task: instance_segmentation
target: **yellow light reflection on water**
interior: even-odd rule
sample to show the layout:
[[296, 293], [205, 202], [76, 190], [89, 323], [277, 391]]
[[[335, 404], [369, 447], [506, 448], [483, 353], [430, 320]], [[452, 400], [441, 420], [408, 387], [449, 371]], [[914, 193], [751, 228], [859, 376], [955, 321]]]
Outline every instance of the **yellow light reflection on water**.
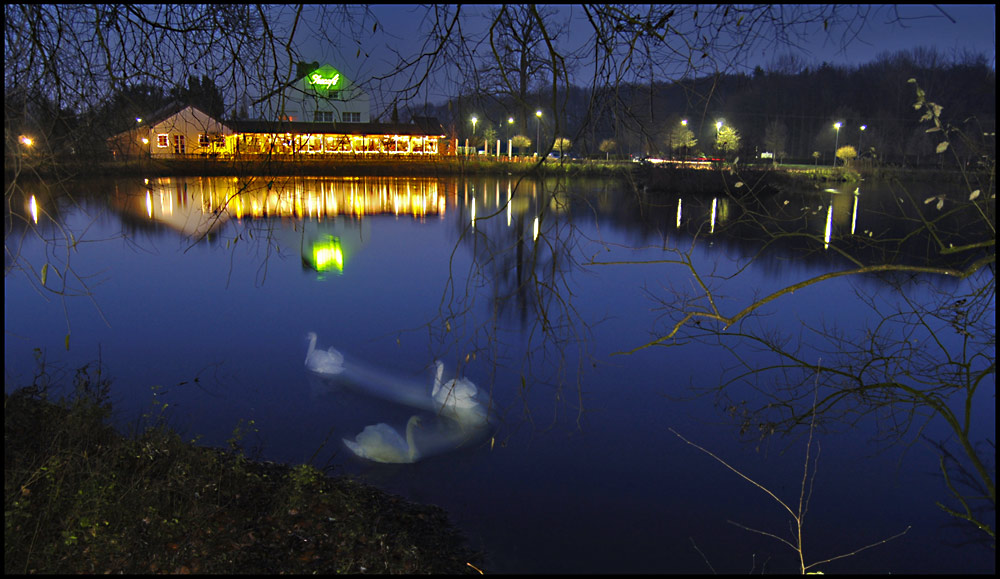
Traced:
[[[421, 219], [432, 213], [444, 214], [448, 199], [435, 179], [352, 178], [344, 179], [304, 178], [288, 184], [251, 182], [243, 183], [226, 178], [199, 187], [193, 200], [203, 213], [225, 213], [237, 219], [268, 217], [291, 217], [321, 219], [344, 215], [358, 217], [381, 214], [409, 215]], [[151, 218], [154, 214], [152, 204], [157, 201], [153, 195], [159, 198], [159, 210], [167, 215], [178, 210], [174, 198], [167, 192], [171, 182], [167, 178], [149, 180], [151, 191], [147, 191], [146, 213]]]
[[857, 216], [858, 204], [859, 188], [856, 188], [854, 195], [854, 199], [852, 211], [851, 230], [851, 235], [855, 234]]
[[825, 229], [824, 236], [824, 249], [828, 248], [832, 230], [833, 204], [832, 198], [828, 207]]

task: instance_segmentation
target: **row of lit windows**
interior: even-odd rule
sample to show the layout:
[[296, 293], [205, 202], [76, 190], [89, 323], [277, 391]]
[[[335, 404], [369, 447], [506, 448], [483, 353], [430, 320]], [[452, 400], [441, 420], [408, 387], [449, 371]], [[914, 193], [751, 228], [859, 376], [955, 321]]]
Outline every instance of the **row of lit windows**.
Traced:
[[[173, 135], [173, 141], [174, 153], [183, 154], [186, 148], [186, 142], [185, 135]], [[169, 134], [165, 133], [157, 134], [157, 148], [169, 148], [171, 139]], [[209, 147], [212, 143], [213, 139], [209, 134], [202, 133], [198, 135], [198, 143], [199, 147]], [[224, 143], [218, 135], [215, 140], [219, 144]]]
[[[336, 113], [331, 111], [316, 111], [314, 114], [314, 122], [337, 122]], [[353, 122], [357, 123], [361, 122], [361, 112], [344, 112], [341, 116], [342, 122]]]
[[[173, 148], [175, 154], [186, 154], [186, 142], [185, 135], [173, 135]], [[170, 135], [163, 133], [157, 134], [157, 148], [166, 148], [170, 147]]]

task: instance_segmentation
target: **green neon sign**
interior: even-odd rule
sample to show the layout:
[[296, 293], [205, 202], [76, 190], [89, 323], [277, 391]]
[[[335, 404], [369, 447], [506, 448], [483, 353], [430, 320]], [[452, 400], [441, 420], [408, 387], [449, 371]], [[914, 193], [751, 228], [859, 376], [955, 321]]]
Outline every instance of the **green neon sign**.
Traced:
[[330, 90], [339, 88], [341, 78], [341, 74], [335, 69], [329, 66], [325, 66], [318, 69], [306, 76], [306, 81], [317, 90]]

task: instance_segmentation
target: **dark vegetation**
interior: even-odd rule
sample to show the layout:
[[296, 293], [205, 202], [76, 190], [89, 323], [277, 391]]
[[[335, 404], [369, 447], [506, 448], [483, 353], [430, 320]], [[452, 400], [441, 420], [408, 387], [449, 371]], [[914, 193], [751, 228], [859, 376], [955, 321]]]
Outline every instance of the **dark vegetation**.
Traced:
[[[845, 123], [839, 134], [839, 145], [853, 144], [861, 158], [902, 165], [937, 164], [933, 140], [912, 114], [912, 91], [907, 79], [914, 78], [941, 102], [947, 103], [949, 117], [961, 120], [968, 135], [981, 135], [995, 130], [995, 74], [985, 55], [965, 54], [949, 58], [930, 47], [882, 54], [873, 62], [850, 68], [823, 64], [811, 67], [794, 55], [781, 56], [765, 69], [759, 66], [751, 73], [722, 74], [673, 80], [663, 79], [647, 84], [627, 84], [594, 91], [576, 86], [567, 88], [564, 134], [573, 142], [572, 150], [585, 156], [604, 157], [599, 147], [603, 139], [613, 138], [618, 146], [617, 156], [640, 152], [658, 155], [670, 154], [670, 131], [684, 119], [689, 119], [699, 152], [713, 154], [717, 118], [738, 129], [742, 137], [738, 154], [744, 159], [756, 158], [763, 150], [778, 153], [783, 160], [813, 165], [812, 152], [821, 153], [820, 164], [831, 164], [836, 140], [833, 122]], [[494, 126], [504, 134], [505, 121], [514, 108], [505, 95], [462, 95], [428, 112], [467, 131], [464, 120], [475, 113], [481, 117], [480, 132]], [[526, 97], [541, 106], [552, 98], [542, 90]], [[610, 105], [588, 112], [587, 103], [592, 99]], [[628, 114], [616, 113], [612, 103], [625, 107]], [[529, 137], [535, 138], [534, 122], [525, 129]], [[969, 148], [961, 153], [975, 163]], [[542, 121], [542, 134], [552, 130]], [[858, 127], [866, 125], [863, 136]], [[982, 142], [994, 143], [992, 136]]]
[[76, 371], [73, 395], [54, 400], [42, 372], [31, 385], [5, 396], [5, 573], [475, 573], [479, 560], [467, 550], [441, 508], [417, 505], [346, 478], [328, 477], [310, 465], [289, 466], [249, 460], [241, 448], [239, 425], [227, 450], [200, 447], [185, 441], [155, 416], [147, 427], [131, 436], [122, 436], [108, 424], [110, 382], [98, 367], [88, 366]]
[[[680, 154], [715, 154], [715, 119], [722, 119], [741, 134], [739, 147], [728, 155], [749, 161], [770, 150], [783, 162], [831, 164], [836, 143], [856, 146], [859, 164], [874, 170], [888, 166], [938, 166], [940, 157], [934, 154], [934, 141], [909, 112], [913, 97], [907, 79], [914, 78], [949, 106], [947, 112], [974, 141], [965, 146], [956, 142], [961, 159], [974, 169], [984, 151], [989, 158], [995, 157], [995, 112], [995, 74], [982, 54], [965, 54], [949, 59], [931, 48], [883, 54], [874, 61], [851, 69], [824, 64], [811, 68], [792, 55], [779, 58], [766, 70], [758, 66], [752, 73], [723, 74], [593, 89], [568, 86], [559, 132], [570, 139], [569, 150], [589, 158], [627, 158], [629, 152], [657, 155]], [[147, 82], [129, 86], [83, 113], [61, 108], [37, 88], [19, 88], [5, 95], [9, 132], [45, 135], [45, 145], [53, 156], [40, 164], [54, 163], [62, 172], [92, 168], [92, 161], [109, 158], [105, 139], [131, 127], [135, 118], [147, 117], [174, 100], [192, 104], [222, 119], [246, 115], [243, 111], [224, 111], [219, 90], [207, 76], [188, 76], [186, 86], [161, 87]], [[480, 130], [498, 137], [509, 137], [506, 118], [519, 108], [508, 95], [483, 94], [458, 96], [439, 106], [426, 105], [417, 112], [438, 117], [449, 128], [450, 138], [469, 137], [466, 119], [473, 114], [481, 115]], [[686, 118], [698, 144], [691, 150], [671, 151], [671, 131]], [[543, 88], [521, 96], [542, 108], [552, 97]], [[547, 119], [540, 125], [543, 152], [553, 142], [553, 127]], [[537, 131], [533, 122], [517, 128], [533, 141]], [[614, 152], [602, 152], [601, 143], [607, 139], [616, 143]], [[832, 126], [837, 120], [845, 123], [838, 136]], [[4, 163], [9, 172], [18, 163]], [[593, 102], [609, 106], [591, 108]]]

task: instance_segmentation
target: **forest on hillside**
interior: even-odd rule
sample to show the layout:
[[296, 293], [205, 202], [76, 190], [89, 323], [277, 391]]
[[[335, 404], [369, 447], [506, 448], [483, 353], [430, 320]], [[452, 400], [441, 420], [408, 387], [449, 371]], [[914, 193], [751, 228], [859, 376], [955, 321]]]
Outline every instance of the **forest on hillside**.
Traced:
[[[910, 50], [883, 54], [870, 63], [849, 68], [824, 64], [810, 68], [794, 55], [779, 56], [768, 70], [757, 67], [752, 73], [722, 74], [687, 80], [622, 85], [616, 88], [591, 90], [574, 86], [554, 100], [550, 92], [538, 91], [529, 96], [543, 112], [538, 128], [531, 120], [519, 129], [533, 142], [537, 129], [543, 148], [557, 136], [570, 139], [573, 151], [582, 156], [605, 156], [600, 143], [614, 140], [616, 155], [666, 155], [677, 151], [677, 134], [683, 120], [696, 143], [684, 152], [713, 154], [718, 120], [740, 134], [739, 155], [748, 160], [767, 150], [785, 161], [830, 163], [836, 145], [853, 145], [861, 156], [890, 164], [919, 165], [933, 160], [934, 143], [913, 106], [917, 99], [915, 85], [907, 81], [914, 78], [930, 100], [943, 106], [942, 116], [969, 139], [960, 150], [973, 163], [980, 154], [995, 156], [996, 73], [986, 55], [969, 53], [950, 58], [929, 47]], [[465, 120], [475, 114], [479, 120], [478, 136], [489, 135], [506, 141], [509, 129], [506, 120], [518, 110], [504, 94], [464, 94], [428, 111], [452, 127], [453, 137], [468, 138], [471, 128]], [[557, 112], [565, 133], [552, 135], [547, 104], [555, 100], [564, 104]], [[834, 123], [842, 123], [838, 136]]]

